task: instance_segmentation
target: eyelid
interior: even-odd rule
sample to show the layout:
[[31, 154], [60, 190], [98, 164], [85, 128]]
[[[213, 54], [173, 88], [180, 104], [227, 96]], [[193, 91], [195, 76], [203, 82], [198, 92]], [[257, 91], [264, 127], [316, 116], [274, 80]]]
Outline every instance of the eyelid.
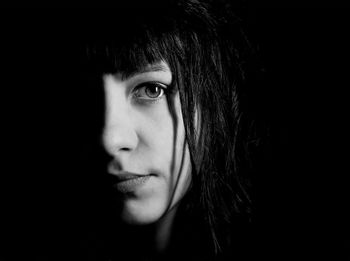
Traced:
[[162, 82], [166, 84], [170, 83], [172, 80], [172, 73], [169, 71], [165, 71], [161, 70], [163, 71], [150, 71], [138, 73], [133, 76], [128, 78], [127, 80], [130, 84], [143, 82], [150, 81], [155, 81]]
[[164, 89], [168, 89], [169, 86], [166, 84], [162, 83], [158, 81], [147, 81], [136, 85], [133, 89], [133, 91], [140, 89], [140, 88], [148, 85], [151, 84], [157, 85], [157, 86], [162, 88]]

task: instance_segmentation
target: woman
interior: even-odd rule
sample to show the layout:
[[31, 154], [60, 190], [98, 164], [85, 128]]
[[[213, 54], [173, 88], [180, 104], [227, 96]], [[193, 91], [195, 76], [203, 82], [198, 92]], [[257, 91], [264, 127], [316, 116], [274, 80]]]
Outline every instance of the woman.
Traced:
[[[248, 177], [253, 171], [251, 154], [256, 146], [255, 130], [250, 121], [249, 101], [246, 97], [255, 76], [250, 65], [251, 49], [242, 32], [238, 20], [222, 6], [194, 0], [172, 2], [143, 9], [124, 9], [123, 13], [107, 12], [87, 26], [87, 65], [83, 75], [85, 93], [90, 92], [88, 111], [84, 112], [91, 125], [92, 115], [98, 120], [83, 139], [87, 141], [90, 135], [97, 137], [96, 147], [86, 147], [83, 159], [89, 162], [90, 181], [94, 183], [95, 193], [88, 191], [95, 203], [95, 231], [85, 247], [90, 258], [113, 260], [125, 254], [128, 258], [149, 259], [155, 258], [174, 259], [191, 256], [195, 258], [209, 259], [229, 257], [244, 252], [245, 238], [249, 237], [248, 223], [250, 218], [251, 206]], [[95, 99], [95, 103], [91, 103], [91, 97]]]

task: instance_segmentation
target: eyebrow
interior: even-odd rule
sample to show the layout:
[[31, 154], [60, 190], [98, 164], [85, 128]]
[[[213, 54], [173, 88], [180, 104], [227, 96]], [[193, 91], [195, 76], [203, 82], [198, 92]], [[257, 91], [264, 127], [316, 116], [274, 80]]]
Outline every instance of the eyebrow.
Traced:
[[168, 72], [169, 70], [167, 67], [162, 64], [151, 64], [137, 69], [130, 72], [124, 72], [122, 73], [122, 77], [124, 80], [129, 79], [137, 75], [138, 74], [153, 72], [160, 72], [158, 71], [164, 72]]

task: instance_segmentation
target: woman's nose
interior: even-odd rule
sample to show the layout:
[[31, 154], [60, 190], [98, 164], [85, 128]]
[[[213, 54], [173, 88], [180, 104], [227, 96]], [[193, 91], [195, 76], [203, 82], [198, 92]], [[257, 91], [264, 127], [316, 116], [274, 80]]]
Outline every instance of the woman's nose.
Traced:
[[[126, 122], [131, 119], [124, 119], [124, 120], [114, 124], [108, 123], [105, 126], [103, 132], [103, 146], [107, 153], [114, 157], [116, 157], [120, 154], [133, 151], [137, 145], [137, 136], [131, 125]], [[119, 119], [122, 117], [118, 117]]]
[[134, 118], [132, 115], [132, 110], [128, 104], [127, 100], [124, 96], [122, 92], [118, 92], [117, 86], [105, 86], [106, 101], [105, 120], [102, 137], [103, 143], [104, 148], [107, 153], [114, 157], [124, 153], [133, 151], [137, 147], [138, 139], [135, 128], [135, 123]]

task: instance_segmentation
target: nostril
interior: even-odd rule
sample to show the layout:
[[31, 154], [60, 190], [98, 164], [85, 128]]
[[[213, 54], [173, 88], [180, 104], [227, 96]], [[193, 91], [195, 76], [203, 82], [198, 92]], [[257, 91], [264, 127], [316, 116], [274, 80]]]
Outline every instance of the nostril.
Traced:
[[120, 148], [120, 151], [131, 151], [131, 149], [126, 147], [122, 147], [124, 148]]

